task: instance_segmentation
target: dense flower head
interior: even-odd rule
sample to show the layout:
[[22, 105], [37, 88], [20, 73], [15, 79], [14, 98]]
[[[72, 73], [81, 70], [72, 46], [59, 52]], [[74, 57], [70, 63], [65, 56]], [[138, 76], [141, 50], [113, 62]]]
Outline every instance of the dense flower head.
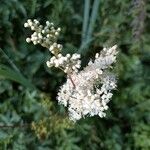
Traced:
[[117, 49], [116, 51], [117, 46], [115, 45], [110, 48], [104, 48], [101, 52], [96, 54], [94, 60], [90, 60], [87, 66], [83, 70], [79, 71], [81, 65], [80, 54], [75, 53], [71, 55], [67, 53], [64, 57], [61, 52], [62, 48], [62, 45], [57, 43], [58, 36], [61, 30], [60, 28], [55, 29], [53, 24], [46, 20], [46, 26], [40, 25], [39, 21], [35, 20], [28, 19], [24, 26], [26, 27], [30, 27], [34, 32], [31, 37], [26, 39], [27, 42], [33, 42], [33, 44], [39, 44], [44, 47], [48, 48], [48, 50], [54, 55], [46, 63], [48, 67], [55, 67], [59, 68], [64, 71], [67, 75], [67, 81], [61, 87], [58, 93], [57, 99], [59, 103], [65, 105], [63, 106], [68, 107], [69, 114], [70, 120], [76, 121], [87, 116], [92, 116], [97, 115], [101, 117], [105, 117], [106, 113], [105, 112], [108, 108], [108, 103], [112, 97], [112, 92], [116, 87], [116, 77], [110, 71], [112, 68], [112, 64], [116, 61]]
[[94, 61], [90, 61], [88, 65], [81, 71], [77, 73], [72, 74], [71, 77], [75, 85], [75, 88], [69, 78], [68, 76], [66, 83], [61, 87], [57, 98], [60, 104], [62, 104], [67, 107], [69, 111], [70, 119], [74, 121], [78, 120], [87, 116], [91, 116], [98, 115], [101, 117], [105, 117], [106, 113], [105, 112], [108, 108], [108, 103], [113, 94], [112, 94], [111, 90], [115, 89], [116, 87], [116, 80], [114, 75], [107, 70], [111, 68], [112, 62], [113, 64], [116, 60], [116, 56], [117, 52], [116, 50], [116, 46], [112, 46], [114, 47], [108, 49], [104, 48], [100, 54], [96, 54], [95, 59]]

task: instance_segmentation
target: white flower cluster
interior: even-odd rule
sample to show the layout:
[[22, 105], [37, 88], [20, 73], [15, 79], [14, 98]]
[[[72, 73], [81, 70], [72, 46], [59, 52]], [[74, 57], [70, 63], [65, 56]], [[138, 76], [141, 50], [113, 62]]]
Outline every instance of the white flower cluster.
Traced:
[[27, 42], [31, 42], [32, 41], [35, 45], [39, 43], [40, 44], [44, 47], [48, 48], [49, 50], [54, 56], [50, 58], [50, 60], [46, 62], [48, 67], [50, 67], [54, 66], [59, 68], [63, 70], [65, 73], [70, 74], [74, 72], [77, 72], [80, 67], [81, 63], [80, 59], [80, 55], [75, 53], [71, 56], [72, 55], [68, 54], [65, 56], [61, 55], [62, 45], [57, 43], [57, 41], [59, 34], [61, 30], [60, 28], [55, 29], [54, 26], [54, 24], [49, 22], [50, 21], [46, 21], [46, 25], [45, 27], [41, 25], [40, 26], [39, 20], [38, 22], [35, 18], [33, 21], [30, 19], [28, 19], [26, 23], [25, 22], [24, 27], [30, 27], [34, 32], [31, 36], [31, 37], [26, 39]]
[[29, 42], [33, 42], [34, 45], [39, 44], [40, 44], [44, 47], [48, 48], [53, 54], [56, 53], [60, 52], [61, 48], [62, 50], [62, 45], [56, 43], [60, 32], [61, 30], [61, 28], [57, 28], [57, 29], [54, 28], [54, 24], [49, 22], [50, 21], [46, 21], [46, 26], [40, 25], [39, 21], [35, 19], [33, 21], [30, 19], [28, 19], [26, 23], [25, 22], [24, 27], [29, 27], [34, 31], [30, 38], [27, 38], [26, 40], [29, 44]]
[[80, 55], [75, 53], [75, 54], [72, 55], [72, 56], [69, 54], [65, 55], [67, 56], [62, 56], [62, 54], [58, 54], [56, 58], [56, 56], [51, 57], [50, 61], [47, 61], [47, 66], [50, 67], [54, 66], [62, 69], [65, 73], [70, 74], [73, 72], [78, 72], [78, 68], [79, 69], [81, 65], [81, 61], [78, 59], [80, 59]]
[[109, 71], [113, 64], [116, 60], [116, 56], [117, 52], [116, 50], [117, 46], [116, 45], [110, 48], [104, 48], [100, 54], [96, 54], [94, 62], [91, 60], [85, 68], [81, 71], [79, 71], [81, 66], [80, 55], [76, 53], [72, 55], [68, 54], [65, 56], [61, 55], [62, 45], [57, 43], [57, 39], [61, 28], [55, 29], [53, 24], [46, 20], [46, 26], [44, 27], [36, 20], [29, 20], [23, 25], [26, 27], [30, 27], [34, 32], [31, 37], [26, 39], [27, 42], [33, 42], [33, 44], [40, 44], [44, 47], [48, 48], [50, 52], [54, 55], [47, 63], [48, 68], [53, 66], [57, 67], [64, 71], [67, 75], [67, 80], [65, 84], [61, 87], [58, 93], [58, 97], [57, 98], [59, 103], [65, 105], [63, 106], [68, 107], [70, 119], [76, 121], [86, 116], [91, 116], [98, 115], [101, 117], [105, 117], [105, 112], [108, 108], [108, 103], [113, 94], [110, 91], [116, 88], [116, 80], [114, 75]]
[[58, 94], [58, 99], [59, 103], [64, 105], [64, 106], [68, 107], [70, 118], [71, 120], [75, 121], [81, 119], [82, 117], [89, 116], [99, 115], [101, 117], [105, 117], [105, 114], [106, 115], [104, 111], [108, 109], [108, 105], [107, 104], [112, 96], [111, 90], [115, 89], [116, 87], [116, 81], [115, 76], [108, 71], [108, 68], [110, 68], [112, 63], [116, 62], [116, 56], [117, 52], [116, 49], [116, 45], [111, 48], [108, 49], [104, 48], [100, 54], [96, 54], [94, 62], [90, 61], [87, 67], [83, 70], [78, 73], [75, 73], [71, 75], [73, 81], [75, 85], [75, 88], [73, 85], [69, 77], [66, 82], [63, 86], [62, 86]]

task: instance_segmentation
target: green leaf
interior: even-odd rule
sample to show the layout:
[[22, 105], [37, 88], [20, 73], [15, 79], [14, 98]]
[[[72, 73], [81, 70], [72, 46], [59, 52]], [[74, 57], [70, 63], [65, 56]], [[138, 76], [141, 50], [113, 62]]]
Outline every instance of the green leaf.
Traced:
[[2, 78], [11, 80], [19, 83], [28, 88], [34, 89], [35, 88], [34, 85], [31, 84], [27, 79], [17, 72], [16, 72], [10, 68], [4, 65], [0, 65], [0, 77]]

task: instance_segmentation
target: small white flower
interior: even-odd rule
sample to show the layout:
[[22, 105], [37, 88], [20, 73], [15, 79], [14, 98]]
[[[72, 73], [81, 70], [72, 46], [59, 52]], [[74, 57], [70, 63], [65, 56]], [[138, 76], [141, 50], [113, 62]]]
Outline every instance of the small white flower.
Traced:
[[55, 35], [58, 36], [59, 34], [59, 32], [55, 32]]
[[61, 44], [57, 44], [57, 48], [61, 50], [62, 49], [62, 45]]
[[35, 27], [33, 26], [31, 26], [31, 30], [35, 30]]
[[98, 52], [97, 54], [96, 52], [95, 58], [98, 58], [99, 56]]
[[28, 23], [31, 28], [33, 24], [30, 20]]
[[66, 57], [69, 58], [72, 56], [69, 54], [67, 54]]
[[46, 21], [46, 25], [49, 26], [50, 24], [50, 22], [48, 21]]
[[28, 23], [24, 23], [24, 27], [27, 28], [25, 27], [29, 27]]
[[49, 49], [51, 52], [54, 48], [53, 44], [52, 47], [51, 45]]
[[30, 38], [26, 38], [26, 42], [29, 43], [31, 42], [31, 39]]
[[33, 44], [36, 45], [38, 43], [35, 41], [33, 41]]
[[60, 32], [61, 30], [61, 28], [58, 28], [57, 31]]

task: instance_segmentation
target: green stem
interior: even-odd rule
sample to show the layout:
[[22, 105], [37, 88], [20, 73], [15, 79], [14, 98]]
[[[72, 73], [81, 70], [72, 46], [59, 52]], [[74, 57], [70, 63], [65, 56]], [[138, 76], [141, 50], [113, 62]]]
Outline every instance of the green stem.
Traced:
[[34, 16], [35, 14], [36, 7], [37, 1], [38, 0], [32, 0], [32, 2], [31, 6], [32, 4], [31, 9], [31, 16]]
[[98, 12], [98, 11], [100, 0], [95, 0], [92, 8], [92, 13], [90, 19], [88, 31], [87, 36], [87, 40], [90, 40], [92, 36], [92, 33], [94, 29], [94, 24], [95, 26], [96, 19]]
[[82, 30], [82, 34], [81, 47], [83, 44], [85, 40], [86, 42], [86, 35], [88, 34], [86, 34], [88, 26], [89, 18], [90, 4], [90, 0], [84, 0], [84, 12], [83, 23]]
[[[94, 24], [95, 26], [96, 18], [98, 13], [99, 3], [100, 5], [100, 0], [94, 0], [93, 6], [92, 8], [92, 12], [90, 17], [90, 21], [88, 16], [89, 23], [88, 30], [87, 28], [85, 32], [85, 30], [87, 23], [88, 25], [87, 16], [86, 16], [84, 11], [84, 20], [87, 20], [83, 22], [83, 28], [82, 37], [85, 37], [84, 38], [85, 40], [82, 39], [82, 43], [78, 51], [80, 53], [84, 55], [86, 55], [87, 52], [90, 44], [91, 42], [91, 40], [92, 42], [94, 38], [92, 38], [92, 34], [94, 29]], [[85, 6], [86, 5], [87, 5], [86, 3], [88, 3], [87, 0], [85, 0]], [[85, 7], [87, 10], [87, 6]], [[86, 33], [87, 31], [87, 35]]]

